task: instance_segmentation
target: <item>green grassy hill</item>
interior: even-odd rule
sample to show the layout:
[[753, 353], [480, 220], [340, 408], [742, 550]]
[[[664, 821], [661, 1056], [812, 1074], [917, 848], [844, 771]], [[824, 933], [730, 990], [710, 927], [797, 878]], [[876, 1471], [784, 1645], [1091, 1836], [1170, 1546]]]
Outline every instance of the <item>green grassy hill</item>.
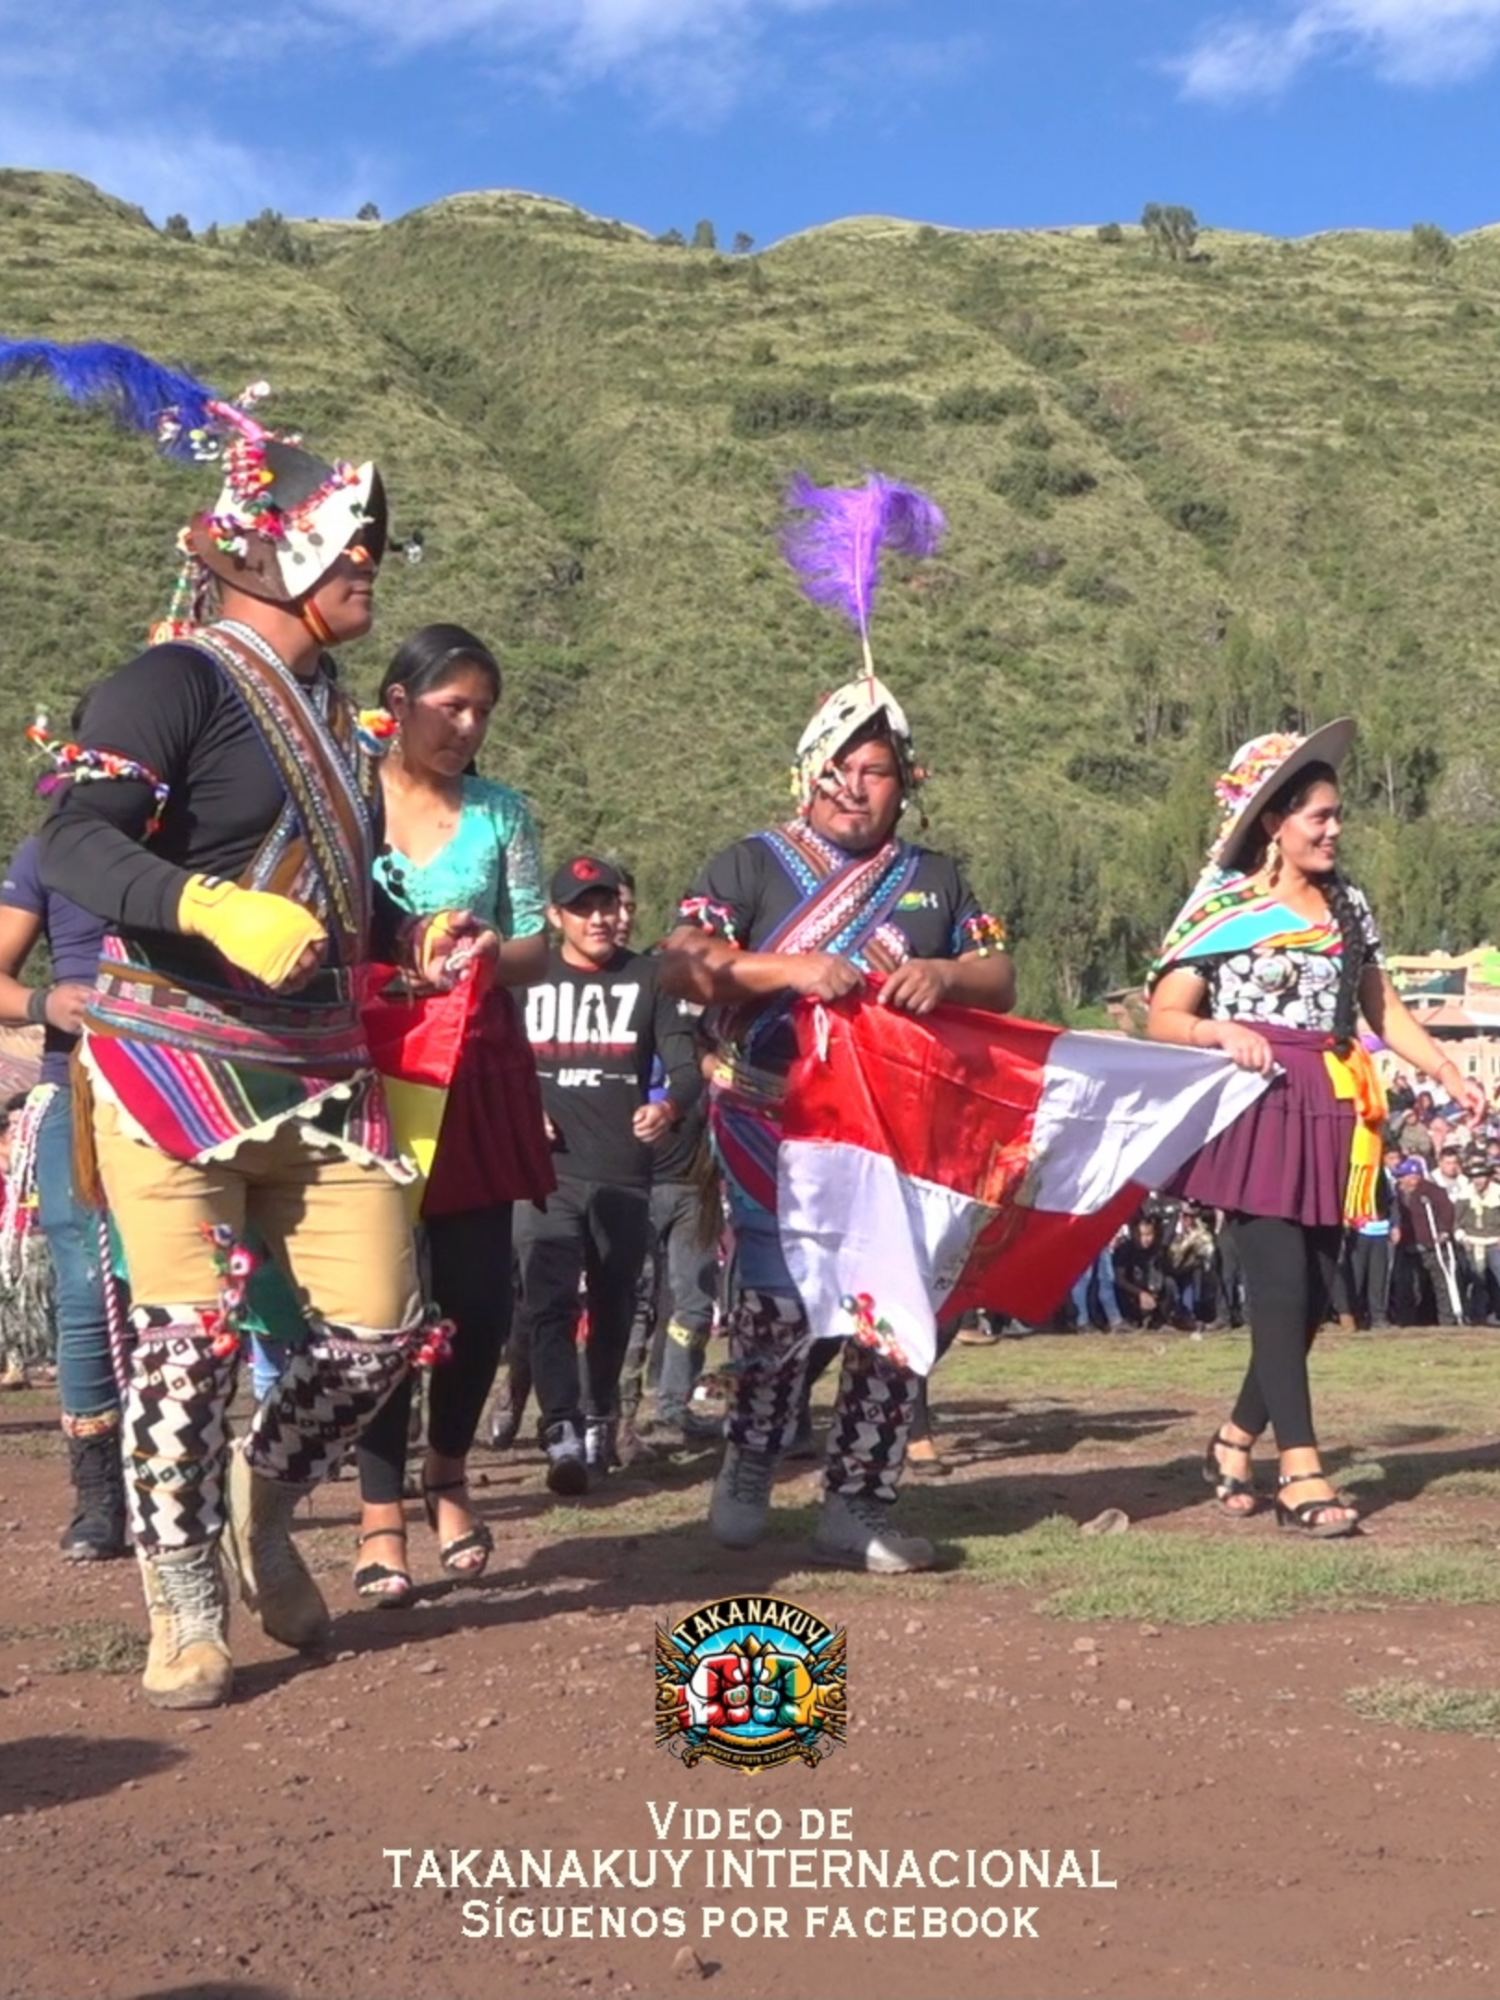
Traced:
[[[296, 265], [157, 233], [139, 213], [66, 176], [0, 174], [0, 331], [129, 340], [230, 388], [268, 376], [273, 420], [304, 426], [312, 442], [383, 462], [401, 528], [423, 530], [427, 560], [387, 568], [380, 631], [348, 664], [363, 684], [408, 629], [438, 615], [469, 622], [500, 651], [509, 676], [488, 762], [534, 796], [554, 855], [599, 845], [633, 860], [658, 920], [704, 854], [782, 807], [790, 750], [814, 701], [854, 666], [851, 635], [797, 594], [776, 550], [780, 491], [795, 468], [841, 483], [874, 466], [932, 490], [952, 522], [942, 559], [889, 578], [878, 621], [878, 663], [906, 701], [936, 778], [927, 795], [934, 841], [966, 853], [983, 894], [1015, 923], [1028, 1011], [1075, 1009], [1139, 968], [1202, 852], [1209, 780], [1243, 736], [1351, 710], [1362, 718], [1351, 857], [1396, 945], [1500, 935], [1500, 675], [1492, 661], [1500, 610], [1489, 569], [1500, 538], [1500, 234], [1480, 231], [1437, 271], [1417, 264], [1407, 237], [1342, 234], [1291, 243], [1205, 232], [1192, 264], [1157, 261], [1137, 233], [968, 234], [862, 217], [739, 258], [670, 246], [550, 200], [512, 193], [461, 195], [388, 224], [295, 224]], [[26, 820], [19, 734], [38, 697], [57, 704], [130, 651], [171, 584], [173, 532], [210, 485], [34, 388], [0, 393], [0, 556], [8, 580], [0, 662], [0, 733], [19, 748], [0, 776], [0, 830], [12, 838]]]

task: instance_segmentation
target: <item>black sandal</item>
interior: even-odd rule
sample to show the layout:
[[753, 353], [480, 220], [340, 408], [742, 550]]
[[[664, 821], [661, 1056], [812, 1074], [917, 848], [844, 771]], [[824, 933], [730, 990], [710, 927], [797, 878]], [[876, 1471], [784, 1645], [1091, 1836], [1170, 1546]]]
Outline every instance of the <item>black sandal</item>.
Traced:
[[[445, 1571], [459, 1580], [476, 1580], [484, 1573], [496, 1545], [492, 1532], [486, 1523], [474, 1515], [474, 1525], [462, 1534], [439, 1546], [439, 1559]], [[461, 1478], [435, 1486], [424, 1484], [422, 1488], [423, 1505], [429, 1527], [436, 1534], [438, 1530], [438, 1497], [445, 1494], [467, 1493], [467, 1479]]]
[[[1238, 1521], [1250, 1519], [1259, 1509], [1261, 1496], [1254, 1482], [1232, 1477], [1223, 1471], [1217, 1455], [1219, 1449], [1249, 1454], [1254, 1446], [1241, 1445], [1218, 1432], [1210, 1441], [1203, 1460], [1202, 1473], [1205, 1483], [1211, 1486], [1220, 1509], [1228, 1518]], [[1231, 1507], [1229, 1500], [1248, 1495], [1254, 1504], [1247, 1508]]]
[[[1278, 1477], [1278, 1496], [1275, 1503], [1276, 1518], [1279, 1527], [1323, 1539], [1344, 1538], [1358, 1532], [1360, 1523], [1358, 1512], [1352, 1510], [1353, 1503], [1333, 1488], [1325, 1473], [1320, 1470], [1305, 1474], [1282, 1475]], [[1311, 1499], [1294, 1506], [1284, 1502], [1279, 1496], [1280, 1490], [1296, 1484], [1318, 1482], [1330, 1485], [1330, 1498]], [[1348, 1518], [1328, 1520], [1318, 1518], [1332, 1512], [1345, 1512]]]
[[[353, 1573], [353, 1585], [358, 1596], [389, 1608], [405, 1608], [414, 1600], [416, 1592], [413, 1579], [408, 1569], [373, 1561], [356, 1567]], [[385, 1537], [397, 1539], [406, 1547], [406, 1531], [404, 1527], [374, 1529], [360, 1535], [356, 1545], [357, 1550], [362, 1549], [367, 1542]]]

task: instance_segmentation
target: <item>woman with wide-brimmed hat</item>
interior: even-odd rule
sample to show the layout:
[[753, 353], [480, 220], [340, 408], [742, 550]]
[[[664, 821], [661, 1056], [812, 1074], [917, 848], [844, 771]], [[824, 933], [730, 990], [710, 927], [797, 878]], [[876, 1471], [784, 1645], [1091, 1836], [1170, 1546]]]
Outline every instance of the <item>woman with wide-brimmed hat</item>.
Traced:
[[1358, 1529], [1358, 1510], [1334, 1490], [1322, 1468], [1311, 1412], [1307, 1355], [1327, 1304], [1344, 1228], [1373, 1215], [1385, 1112], [1383, 1090], [1359, 1035], [1359, 1016], [1401, 1058], [1427, 1073], [1479, 1116], [1485, 1096], [1414, 1020], [1389, 981], [1371, 906], [1339, 869], [1342, 810], [1337, 771], [1356, 731], [1346, 718], [1307, 735], [1274, 734], [1244, 744], [1215, 788], [1223, 816], [1205, 872], [1172, 927], [1152, 971], [1148, 1035], [1160, 1041], [1221, 1049], [1237, 1064], [1273, 1079], [1261, 1099], [1198, 1154], [1175, 1191], [1226, 1211], [1245, 1271], [1252, 1357], [1233, 1414], [1208, 1445], [1203, 1470], [1223, 1510], [1238, 1519], [1258, 1510], [1249, 1454], [1269, 1424], [1280, 1458], [1276, 1511], [1281, 1526], [1319, 1537], [1343, 1537]]

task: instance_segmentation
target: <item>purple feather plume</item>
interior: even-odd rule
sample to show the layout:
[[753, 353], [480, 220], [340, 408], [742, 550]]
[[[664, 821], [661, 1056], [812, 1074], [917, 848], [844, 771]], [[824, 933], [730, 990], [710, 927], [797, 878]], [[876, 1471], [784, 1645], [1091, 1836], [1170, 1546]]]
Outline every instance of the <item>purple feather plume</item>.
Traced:
[[111, 407], [120, 423], [130, 428], [155, 433], [164, 414], [170, 413], [176, 420], [175, 429], [162, 447], [175, 456], [193, 457], [189, 433], [211, 427], [215, 421], [210, 405], [221, 400], [213, 389], [126, 346], [97, 342], [66, 345], [38, 340], [0, 340], [0, 383], [20, 376], [49, 379], [74, 402], [101, 403]]
[[862, 488], [819, 488], [805, 475], [797, 475], [789, 489], [786, 503], [802, 517], [788, 525], [782, 542], [786, 556], [810, 601], [837, 610], [850, 620], [861, 635], [868, 670], [872, 672], [869, 631], [883, 551], [921, 558], [935, 554], [946, 530], [946, 519], [937, 504], [917, 489], [872, 473]]

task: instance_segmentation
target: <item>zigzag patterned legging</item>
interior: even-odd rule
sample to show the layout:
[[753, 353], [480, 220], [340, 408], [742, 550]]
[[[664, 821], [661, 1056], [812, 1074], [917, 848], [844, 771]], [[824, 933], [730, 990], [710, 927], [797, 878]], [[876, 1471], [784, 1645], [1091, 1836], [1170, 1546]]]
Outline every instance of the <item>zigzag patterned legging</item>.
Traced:
[[[223, 1531], [227, 1436], [225, 1414], [234, 1384], [235, 1359], [219, 1354], [192, 1307], [140, 1308], [134, 1317], [139, 1332], [124, 1407], [123, 1431], [131, 1528], [137, 1547], [146, 1555], [210, 1543]], [[260, 1477], [305, 1488], [321, 1480], [406, 1374], [421, 1329], [361, 1338], [327, 1326], [315, 1328], [305, 1347], [294, 1354], [251, 1420], [244, 1447], [246, 1460]]]
[[[727, 1330], [734, 1378], [734, 1401], [725, 1432], [731, 1442], [745, 1449], [774, 1454], [783, 1450], [797, 1417], [812, 1335], [800, 1300], [770, 1291], [743, 1288], [731, 1313]], [[851, 1338], [845, 1341], [825, 1471], [827, 1490], [849, 1496], [869, 1494], [887, 1503], [894, 1500], [914, 1414], [918, 1383], [915, 1374]]]

